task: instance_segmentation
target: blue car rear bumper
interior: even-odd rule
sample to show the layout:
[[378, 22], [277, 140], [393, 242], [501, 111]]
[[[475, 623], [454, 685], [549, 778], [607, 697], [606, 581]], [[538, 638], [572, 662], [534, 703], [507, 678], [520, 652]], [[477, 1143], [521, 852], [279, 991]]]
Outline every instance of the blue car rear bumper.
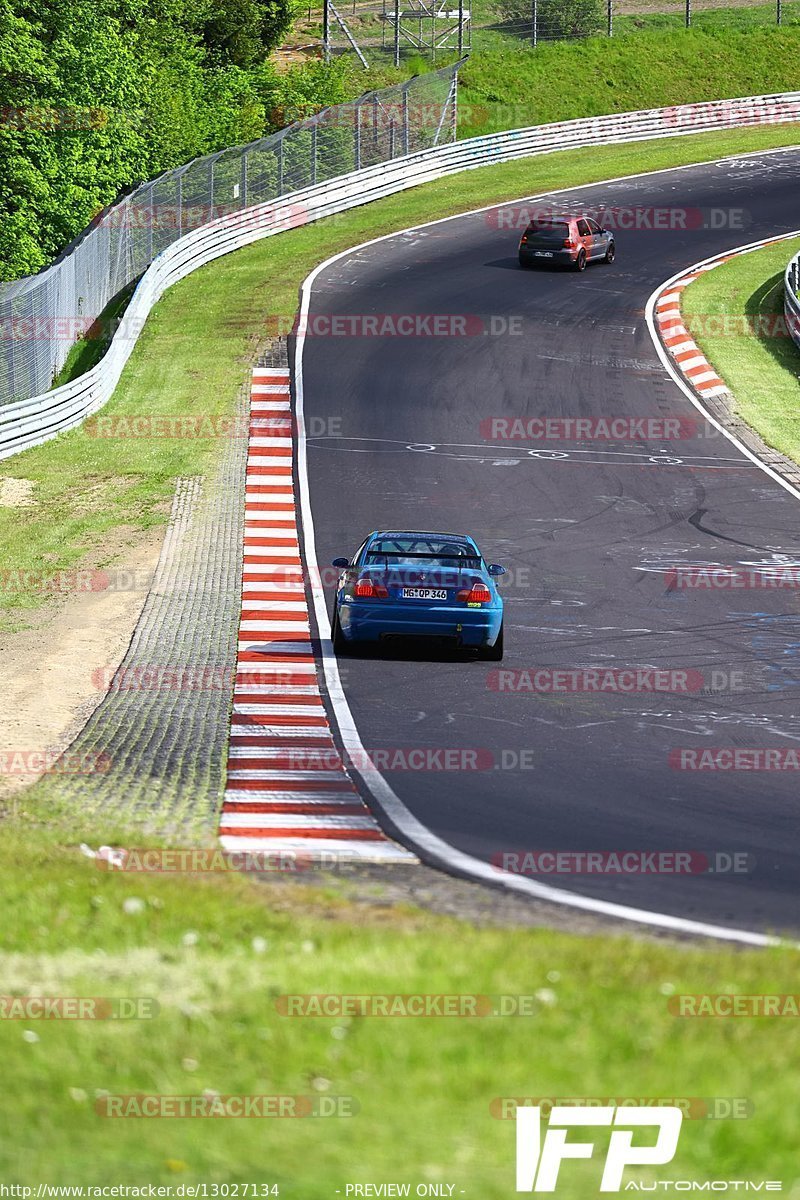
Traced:
[[494, 645], [501, 628], [503, 613], [502, 605], [471, 609], [459, 606], [398, 603], [377, 600], [364, 602], [344, 601], [339, 604], [338, 612], [342, 634], [348, 642], [377, 641], [386, 636], [433, 637], [452, 639], [461, 645], [469, 647], [484, 647]]

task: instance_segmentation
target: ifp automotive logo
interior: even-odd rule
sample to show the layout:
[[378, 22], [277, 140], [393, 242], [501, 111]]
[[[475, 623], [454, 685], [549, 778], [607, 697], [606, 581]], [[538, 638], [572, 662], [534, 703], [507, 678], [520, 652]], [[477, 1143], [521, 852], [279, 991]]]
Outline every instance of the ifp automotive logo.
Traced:
[[[626, 1166], [653, 1166], [671, 1162], [676, 1152], [683, 1116], [681, 1109], [675, 1106], [646, 1109], [610, 1106], [597, 1107], [553, 1106], [550, 1111], [549, 1124], [543, 1140], [541, 1134], [541, 1109], [537, 1107], [518, 1107], [516, 1112], [517, 1152], [516, 1192], [555, 1192], [562, 1160], [593, 1158], [594, 1141], [567, 1141], [569, 1127], [614, 1127], [611, 1133], [599, 1190], [603, 1192], [619, 1192]], [[646, 1126], [657, 1127], [656, 1141], [634, 1146], [635, 1131]]]

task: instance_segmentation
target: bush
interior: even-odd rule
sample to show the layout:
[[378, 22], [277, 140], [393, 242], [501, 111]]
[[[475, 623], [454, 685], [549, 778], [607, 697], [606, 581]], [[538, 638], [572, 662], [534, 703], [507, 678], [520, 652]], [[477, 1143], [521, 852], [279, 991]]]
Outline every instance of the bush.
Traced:
[[[551, 39], [587, 37], [600, 32], [606, 27], [607, 9], [603, 0], [537, 0], [537, 37], [543, 40]], [[531, 35], [533, 18], [533, 0], [497, 0], [496, 9], [503, 20], [513, 24], [518, 35], [523, 37]]]

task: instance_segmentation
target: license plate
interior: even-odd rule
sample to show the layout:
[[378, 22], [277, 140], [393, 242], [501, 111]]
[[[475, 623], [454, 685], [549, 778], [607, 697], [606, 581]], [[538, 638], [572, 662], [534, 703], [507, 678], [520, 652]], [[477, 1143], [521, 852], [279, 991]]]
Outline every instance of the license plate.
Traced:
[[539, 257], [553, 258], [553, 252], [541, 251], [535, 251], [533, 256]]
[[401, 597], [405, 599], [432, 600], [441, 601], [447, 599], [447, 591], [444, 589], [420, 588], [401, 588]]

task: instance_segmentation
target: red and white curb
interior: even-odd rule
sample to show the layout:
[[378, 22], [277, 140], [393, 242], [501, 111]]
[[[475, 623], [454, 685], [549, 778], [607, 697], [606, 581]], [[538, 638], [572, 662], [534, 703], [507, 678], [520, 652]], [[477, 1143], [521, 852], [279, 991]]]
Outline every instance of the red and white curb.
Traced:
[[294, 440], [288, 368], [257, 368], [253, 371], [246, 484], [242, 599], [227, 776], [219, 833], [223, 848], [233, 851], [293, 852], [305, 858], [416, 863], [416, 857], [386, 836], [361, 798], [336, 749], [319, 687], [299, 547], [293, 475]]
[[689, 273], [670, 283], [667, 290], [662, 292], [655, 305], [655, 314], [658, 331], [662, 341], [678, 370], [701, 396], [709, 398], [725, 394], [730, 390], [718, 375], [687, 330], [683, 322], [680, 306], [681, 292], [705, 272], [729, 260], [733, 255], [726, 255], [694, 269]]
[[741, 255], [784, 240], [796, 234], [791, 234], [769, 239], [730, 251], [697, 265], [667, 283], [657, 297], [654, 312], [657, 332], [675, 367], [699, 396], [708, 399], [730, 394], [730, 389], [718, 375], [684, 325], [680, 305], [683, 290], [707, 272]]

